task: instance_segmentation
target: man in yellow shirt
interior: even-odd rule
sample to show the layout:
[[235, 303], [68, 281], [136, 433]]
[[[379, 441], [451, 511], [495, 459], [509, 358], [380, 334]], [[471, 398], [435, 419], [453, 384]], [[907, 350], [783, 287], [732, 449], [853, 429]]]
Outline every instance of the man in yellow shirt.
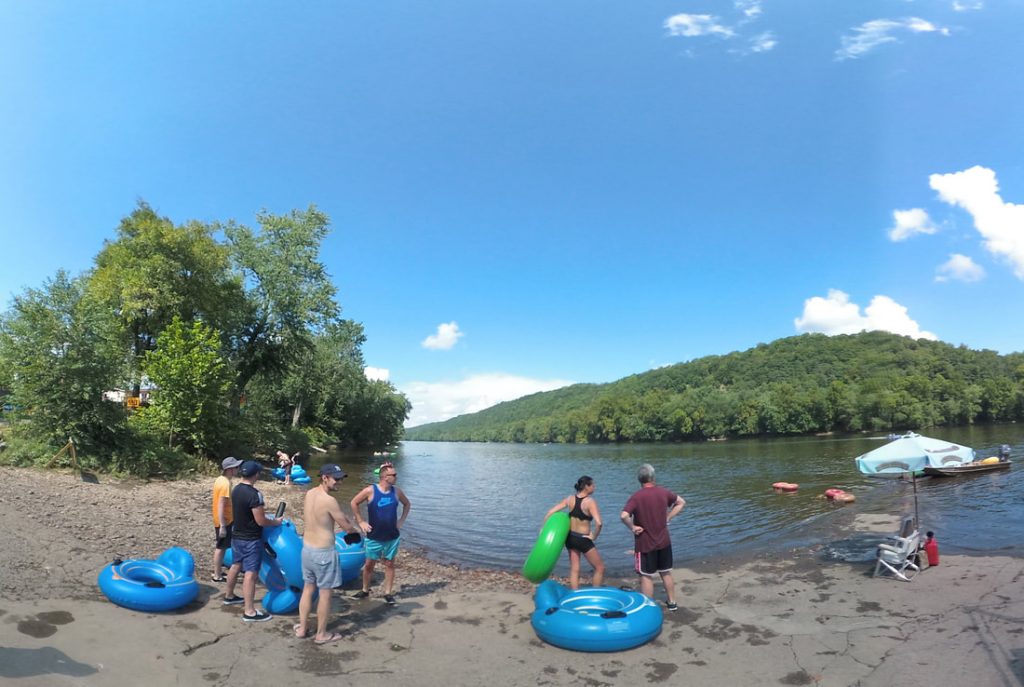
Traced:
[[227, 457], [222, 462], [222, 475], [215, 480], [212, 496], [212, 511], [216, 540], [216, 545], [214, 557], [212, 581], [217, 582], [222, 582], [226, 580], [223, 569], [223, 562], [225, 551], [231, 547], [231, 535], [233, 516], [230, 496], [231, 492], [231, 479], [236, 473], [242, 462], [234, 457]]

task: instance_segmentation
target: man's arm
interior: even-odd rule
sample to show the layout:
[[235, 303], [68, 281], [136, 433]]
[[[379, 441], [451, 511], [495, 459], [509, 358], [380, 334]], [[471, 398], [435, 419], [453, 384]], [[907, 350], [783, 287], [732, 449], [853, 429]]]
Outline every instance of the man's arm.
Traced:
[[677, 495], [677, 499], [668, 513], [667, 522], [671, 522], [671, 520], [683, 510], [686, 504], [685, 500], [680, 496]]
[[335, 523], [348, 533], [359, 531], [357, 527], [353, 526], [350, 520], [342, 511], [336, 499], [331, 498], [331, 502], [328, 507], [328, 511]]
[[405, 496], [404, 491], [397, 487], [395, 487], [399, 501], [403, 506], [401, 515], [397, 523], [397, 527], [401, 529], [409, 513], [411, 506], [409, 499]]
[[365, 533], [371, 532], [372, 527], [369, 523], [362, 519], [360, 512], [360, 504], [364, 501], [368, 501], [372, 493], [372, 487], [367, 487], [362, 490], [351, 500], [350, 505], [355, 520], [359, 528]]
[[221, 531], [225, 533], [220, 536], [226, 536], [226, 527], [225, 516], [228, 509], [231, 508], [230, 498], [223, 496], [218, 498], [217, 509], [217, 520], [220, 524]]
[[624, 510], [620, 513], [620, 518], [625, 525], [632, 531], [634, 535], [640, 535], [643, 531], [643, 527], [635, 524], [633, 520], [632, 514]]
[[261, 527], [276, 527], [281, 525], [283, 521], [267, 518], [264, 511], [264, 507], [262, 504], [251, 509], [255, 520]]

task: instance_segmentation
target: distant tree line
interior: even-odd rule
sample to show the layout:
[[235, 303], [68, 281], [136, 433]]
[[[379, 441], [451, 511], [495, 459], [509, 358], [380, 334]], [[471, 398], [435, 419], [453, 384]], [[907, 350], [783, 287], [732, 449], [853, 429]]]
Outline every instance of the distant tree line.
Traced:
[[950, 425], [1024, 420], [1024, 353], [1001, 355], [991, 350], [976, 350], [880, 332], [869, 332], [853, 335], [829, 336], [818, 334], [803, 334], [722, 356], [712, 356], [631, 376], [607, 385], [577, 385], [508, 402], [480, 412], [406, 430], [407, 440], [587, 443], [696, 441], [732, 437], [766, 437], [830, 432], [893, 431]]
[[[116, 239], [105, 242], [89, 271], [75, 277], [61, 271], [38, 287], [15, 296], [9, 309], [0, 316], [0, 390], [4, 391], [9, 449], [2, 455], [6, 461], [31, 462], [50, 456], [70, 439], [75, 440], [80, 460], [95, 467], [138, 474], [178, 471], [201, 460], [233, 453], [243, 455], [277, 446], [300, 448], [332, 442], [355, 446], [380, 446], [399, 439], [411, 405], [388, 383], [365, 378], [361, 324], [341, 318], [335, 290], [320, 260], [320, 244], [329, 231], [329, 218], [314, 207], [281, 215], [258, 213], [258, 231], [232, 221], [176, 225], [142, 202], [119, 226]], [[128, 406], [146, 390], [151, 401], [136, 408]]]

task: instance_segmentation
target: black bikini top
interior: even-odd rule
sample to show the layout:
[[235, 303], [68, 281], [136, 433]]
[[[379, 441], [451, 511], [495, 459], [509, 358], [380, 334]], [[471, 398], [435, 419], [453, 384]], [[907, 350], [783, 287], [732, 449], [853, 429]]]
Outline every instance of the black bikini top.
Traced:
[[592, 516], [584, 513], [581, 507], [581, 503], [586, 497], [575, 496], [575, 503], [570, 513], [570, 517], [586, 521], [594, 520]]

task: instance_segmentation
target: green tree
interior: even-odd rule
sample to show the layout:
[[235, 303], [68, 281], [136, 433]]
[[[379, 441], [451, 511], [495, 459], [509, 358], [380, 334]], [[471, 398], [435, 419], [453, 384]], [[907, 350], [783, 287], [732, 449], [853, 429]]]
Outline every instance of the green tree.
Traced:
[[52, 447], [60, 447], [72, 437], [82, 451], [95, 452], [119, 444], [125, 427], [121, 405], [104, 399], [104, 393], [115, 389], [122, 376], [123, 357], [119, 348], [117, 326], [109, 312], [84, 296], [84, 284], [61, 270], [39, 290], [31, 289], [14, 298], [12, 308], [0, 320], [0, 353], [14, 405], [21, 409], [19, 427], [24, 427], [32, 437]]
[[193, 221], [177, 228], [168, 218], [161, 217], [146, 203], [140, 202], [137, 208], [119, 224], [116, 240], [106, 242], [95, 259], [95, 268], [89, 280], [89, 293], [119, 316], [125, 345], [131, 352], [128, 362], [134, 395], [138, 395], [144, 355], [155, 348], [158, 337], [176, 316], [188, 322], [200, 318], [214, 328], [222, 328], [241, 310], [242, 296], [240, 279], [231, 272], [228, 249], [214, 239], [211, 227]]
[[147, 352], [144, 362], [144, 372], [156, 387], [151, 405], [139, 412], [140, 422], [158, 428], [167, 434], [169, 443], [173, 444], [176, 439], [183, 442], [186, 450], [213, 453], [221, 436], [227, 402], [226, 393], [231, 383], [231, 371], [221, 353], [219, 333], [201, 322], [192, 322], [190, 326], [176, 316], [158, 337], [155, 350]]
[[244, 394], [250, 381], [258, 375], [280, 378], [314, 348], [314, 336], [337, 319], [339, 309], [334, 299], [335, 291], [319, 258], [320, 245], [329, 230], [329, 218], [311, 205], [306, 211], [294, 211], [286, 215], [274, 215], [265, 211], [258, 214], [259, 233], [233, 222], [220, 226], [228, 240], [236, 266], [244, 276], [245, 304], [238, 310], [234, 327], [229, 328], [228, 337], [235, 374], [234, 384], [237, 398]]

